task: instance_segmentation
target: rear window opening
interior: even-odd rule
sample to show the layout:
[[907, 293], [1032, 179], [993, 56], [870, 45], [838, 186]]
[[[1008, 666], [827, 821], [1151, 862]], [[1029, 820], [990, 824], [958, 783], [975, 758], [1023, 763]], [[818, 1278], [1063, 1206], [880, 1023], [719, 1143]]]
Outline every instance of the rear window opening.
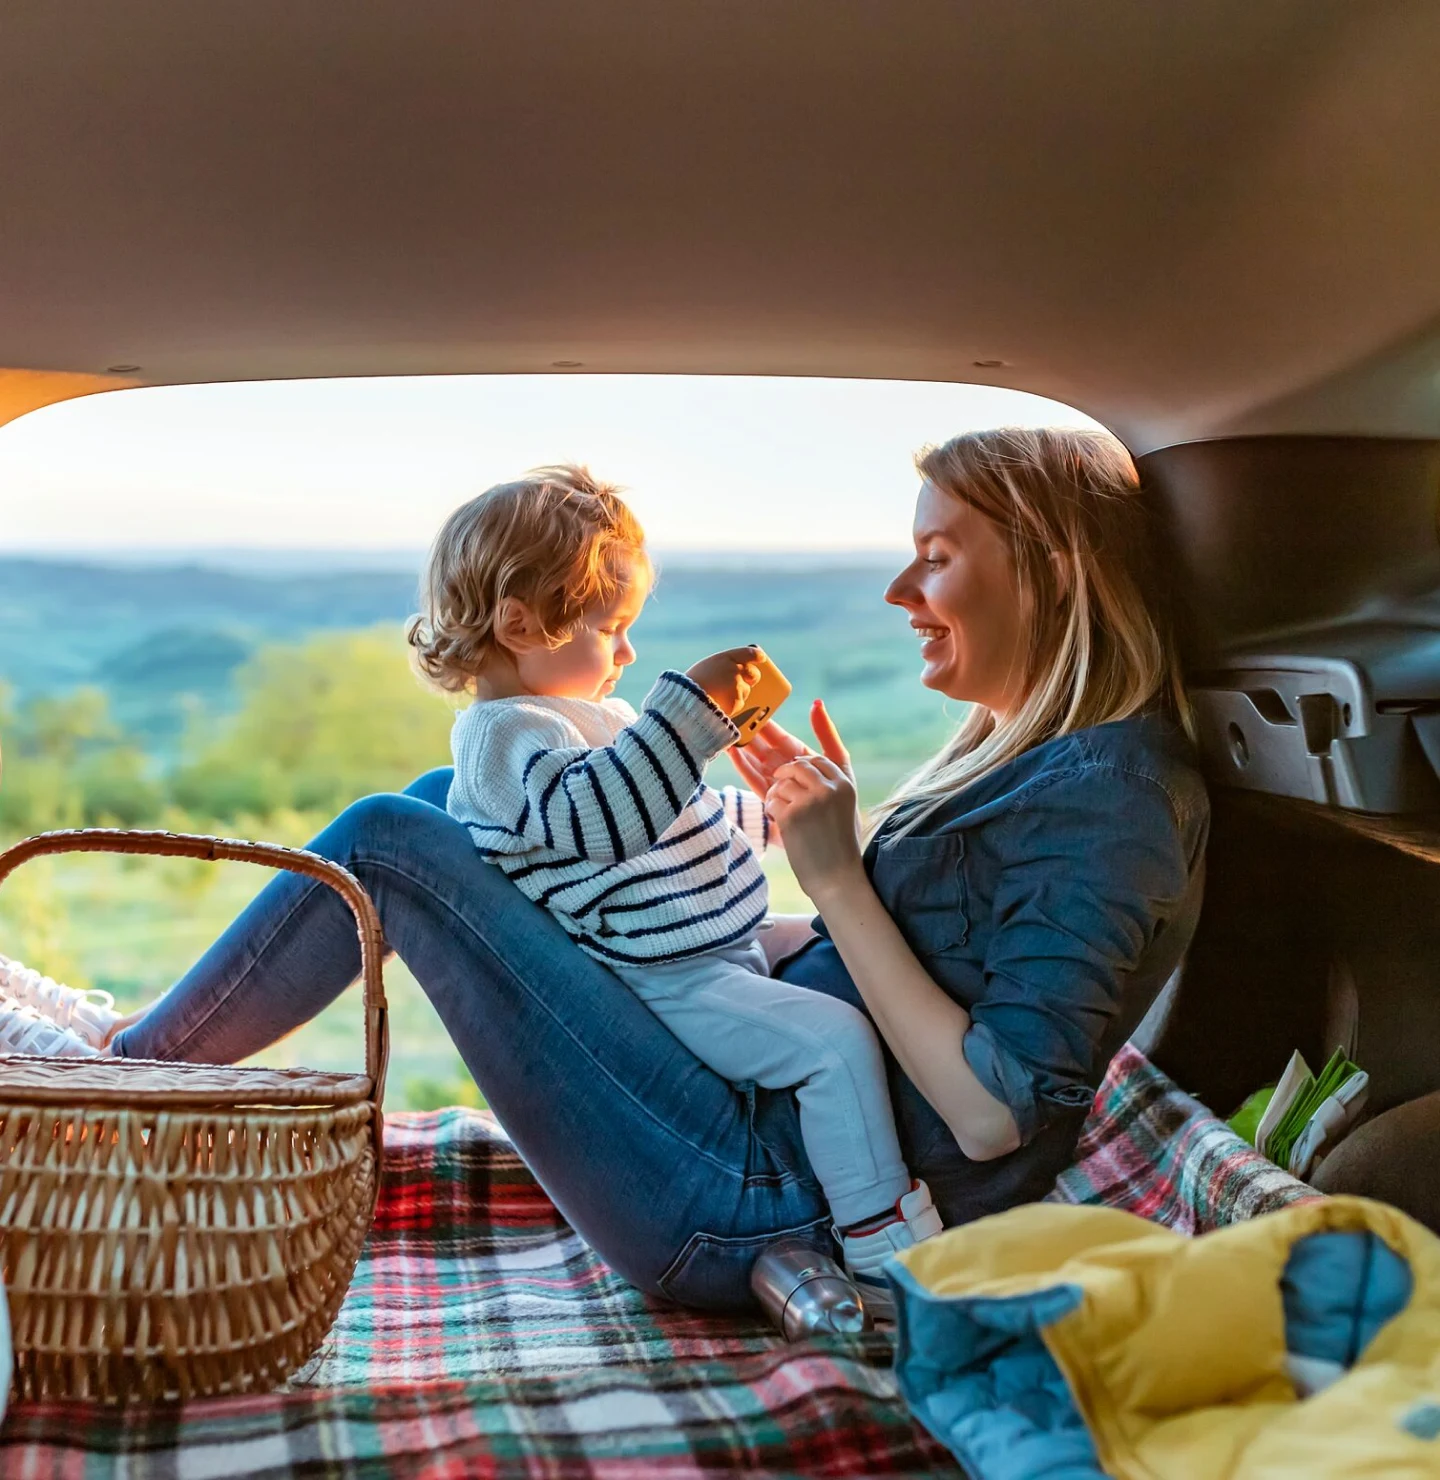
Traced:
[[[960, 708], [919, 687], [914, 635], [882, 591], [907, 558], [917, 447], [967, 429], [1004, 424], [1095, 424], [1069, 407], [1014, 391], [965, 385], [824, 380], [559, 375], [307, 381], [137, 389], [82, 398], [34, 412], [0, 430], [0, 842], [50, 828], [107, 823], [303, 843], [351, 800], [447, 763], [452, 708], [413, 677], [402, 636], [425, 549], [444, 516], [460, 501], [539, 464], [573, 459], [622, 484], [656, 555], [660, 581], [633, 634], [638, 655], [618, 692], [638, 703], [659, 671], [747, 641], [764, 645], [795, 686], [780, 722], [804, 734], [809, 700], [824, 696], [855, 756], [865, 800], [876, 800], [950, 733]], [[244, 865], [93, 857], [29, 864], [0, 891], [0, 950], [134, 1008], [157, 996], [213, 940], [264, 880]], [[394, 1037], [389, 1102], [395, 1109], [475, 1102], [476, 1093], [419, 987], [397, 961], [387, 968]], [[268, 1061], [350, 1069], [360, 1064], [360, 1010], [348, 996], [266, 1055]], [[767, 860], [776, 911], [807, 908], [779, 853]]]

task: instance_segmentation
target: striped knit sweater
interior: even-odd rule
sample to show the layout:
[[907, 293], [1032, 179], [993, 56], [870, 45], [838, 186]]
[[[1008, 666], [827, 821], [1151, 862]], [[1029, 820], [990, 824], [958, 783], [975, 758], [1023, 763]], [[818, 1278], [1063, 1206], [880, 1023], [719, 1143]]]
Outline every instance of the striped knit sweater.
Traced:
[[451, 736], [455, 770], [447, 810], [468, 828], [477, 847], [532, 899], [550, 911], [582, 948], [603, 962], [630, 965], [678, 960], [741, 941], [754, 932], [766, 914], [769, 894], [757, 857], [770, 831], [758, 797], [735, 788], [713, 789], [703, 783], [705, 764], [736, 740], [737, 729], [698, 686], [682, 674], [667, 671], [658, 678], [639, 715], [625, 702], [531, 696], [476, 702], [458, 716]]

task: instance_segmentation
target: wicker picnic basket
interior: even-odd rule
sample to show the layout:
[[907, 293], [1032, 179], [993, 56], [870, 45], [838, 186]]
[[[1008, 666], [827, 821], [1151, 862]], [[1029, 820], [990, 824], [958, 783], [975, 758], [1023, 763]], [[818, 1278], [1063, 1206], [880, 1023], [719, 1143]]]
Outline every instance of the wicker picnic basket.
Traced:
[[17, 1390], [23, 1397], [153, 1401], [263, 1391], [280, 1383], [312, 1355], [335, 1320], [372, 1219], [382, 1155], [381, 1108], [388, 1044], [382, 972], [383, 938], [375, 907], [356, 877], [323, 857], [279, 846], [183, 835], [90, 829], [33, 836], [0, 855], [0, 881], [37, 854], [98, 851], [254, 862], [307, 875], [336, 889], [354, 914], [360, 938], [365, 1012], [364, 1075], [137, 1061], [0, 1056], [0, 1271], [10, 1304]]

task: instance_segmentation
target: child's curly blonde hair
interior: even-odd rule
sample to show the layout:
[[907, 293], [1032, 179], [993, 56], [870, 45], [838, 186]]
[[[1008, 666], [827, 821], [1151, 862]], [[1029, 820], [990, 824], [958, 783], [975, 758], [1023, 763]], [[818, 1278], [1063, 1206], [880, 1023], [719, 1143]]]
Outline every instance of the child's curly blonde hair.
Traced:
[[548, 639], [558, 646], [588, 607], [614, 599], [621, 592], [627, 558], [645, 560], [644, 531], [613, 485], [596, 479], [585, 467], [568, 464], [535, 468], [522, 480], [495, 486], [452, 512], [435, 538], [421, 583], [421, 613], [412, 618], [406, 631], [418, 670], [434, 685], [447, 692], [463, 691], [497, 651], [494, 624], [502, 599], [514, 596], [536, 614]]

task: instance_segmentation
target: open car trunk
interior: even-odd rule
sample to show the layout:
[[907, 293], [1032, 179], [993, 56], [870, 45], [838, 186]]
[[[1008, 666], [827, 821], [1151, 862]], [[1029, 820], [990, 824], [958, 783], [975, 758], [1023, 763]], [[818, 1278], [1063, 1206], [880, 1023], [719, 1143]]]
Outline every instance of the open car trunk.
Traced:
[[[1148, 1051], [1178, 1084], [1224, 1116], [1301, 1049], [1314, 1064], [1342, 1042], [1371, 1074], [1373, 1115], [1321, 1169], [1324, 1186], [1380, 1195], [1440, 1229], [1440, 549], [1435, 532], [1440, 483], [1440, 7], [1431, 0], [1194, 0], [1179, 6], [1131, 0], [887, 0], [607, 0], [194, 4], [192, 0], [11, 0], [0, 27], [0, 421], [60, 398], [129, 386], [350, 375], [560, 371], [854, 376], [999, 384], [1057, 398], [1105, 422], [1137, 453], [1166, 536], [1215, 804], [1207, 902], [1189, 962], [1147, 1028]], [[215, 1473], [454, 1473], [452, 1460], [496, 1475], [618, 1473], [649, 1434], [669, 1475], [768, 1464], [788, 1474], [945, 1473], [949, 1461], [911, 1425], [873, 1350], [794, 1358], [756, 1329], [720, 1332], [617, 1291], [529, 1185], [510, 1227], [491, 1205], [519, 1168], [471, 1125], [434, 1117], [396, 1128], [403, 1157], [330, 1360], [353, 1360], [342, 1388], [138, 1418], [12, 1411], [0, 1451], [57, 1468], [124, 1462], [132, 1474]], [[1154, 1181], [1166, 1156], [1195, 1153], [1178, 1185], [1291, 1197], [1211, 1119], [1125, 1050], [1084, 1145], [1075, 1197], [1180, 1219], [1195, 1210]], [[493, 1337], [503, 1382], [452, 1369]], [[1157, 1109], [1139, 1138], [1104, 1131], [1140, 1101]], [[555, 1379], [567, 1351], [577, 1364], [625, 1370]]]

